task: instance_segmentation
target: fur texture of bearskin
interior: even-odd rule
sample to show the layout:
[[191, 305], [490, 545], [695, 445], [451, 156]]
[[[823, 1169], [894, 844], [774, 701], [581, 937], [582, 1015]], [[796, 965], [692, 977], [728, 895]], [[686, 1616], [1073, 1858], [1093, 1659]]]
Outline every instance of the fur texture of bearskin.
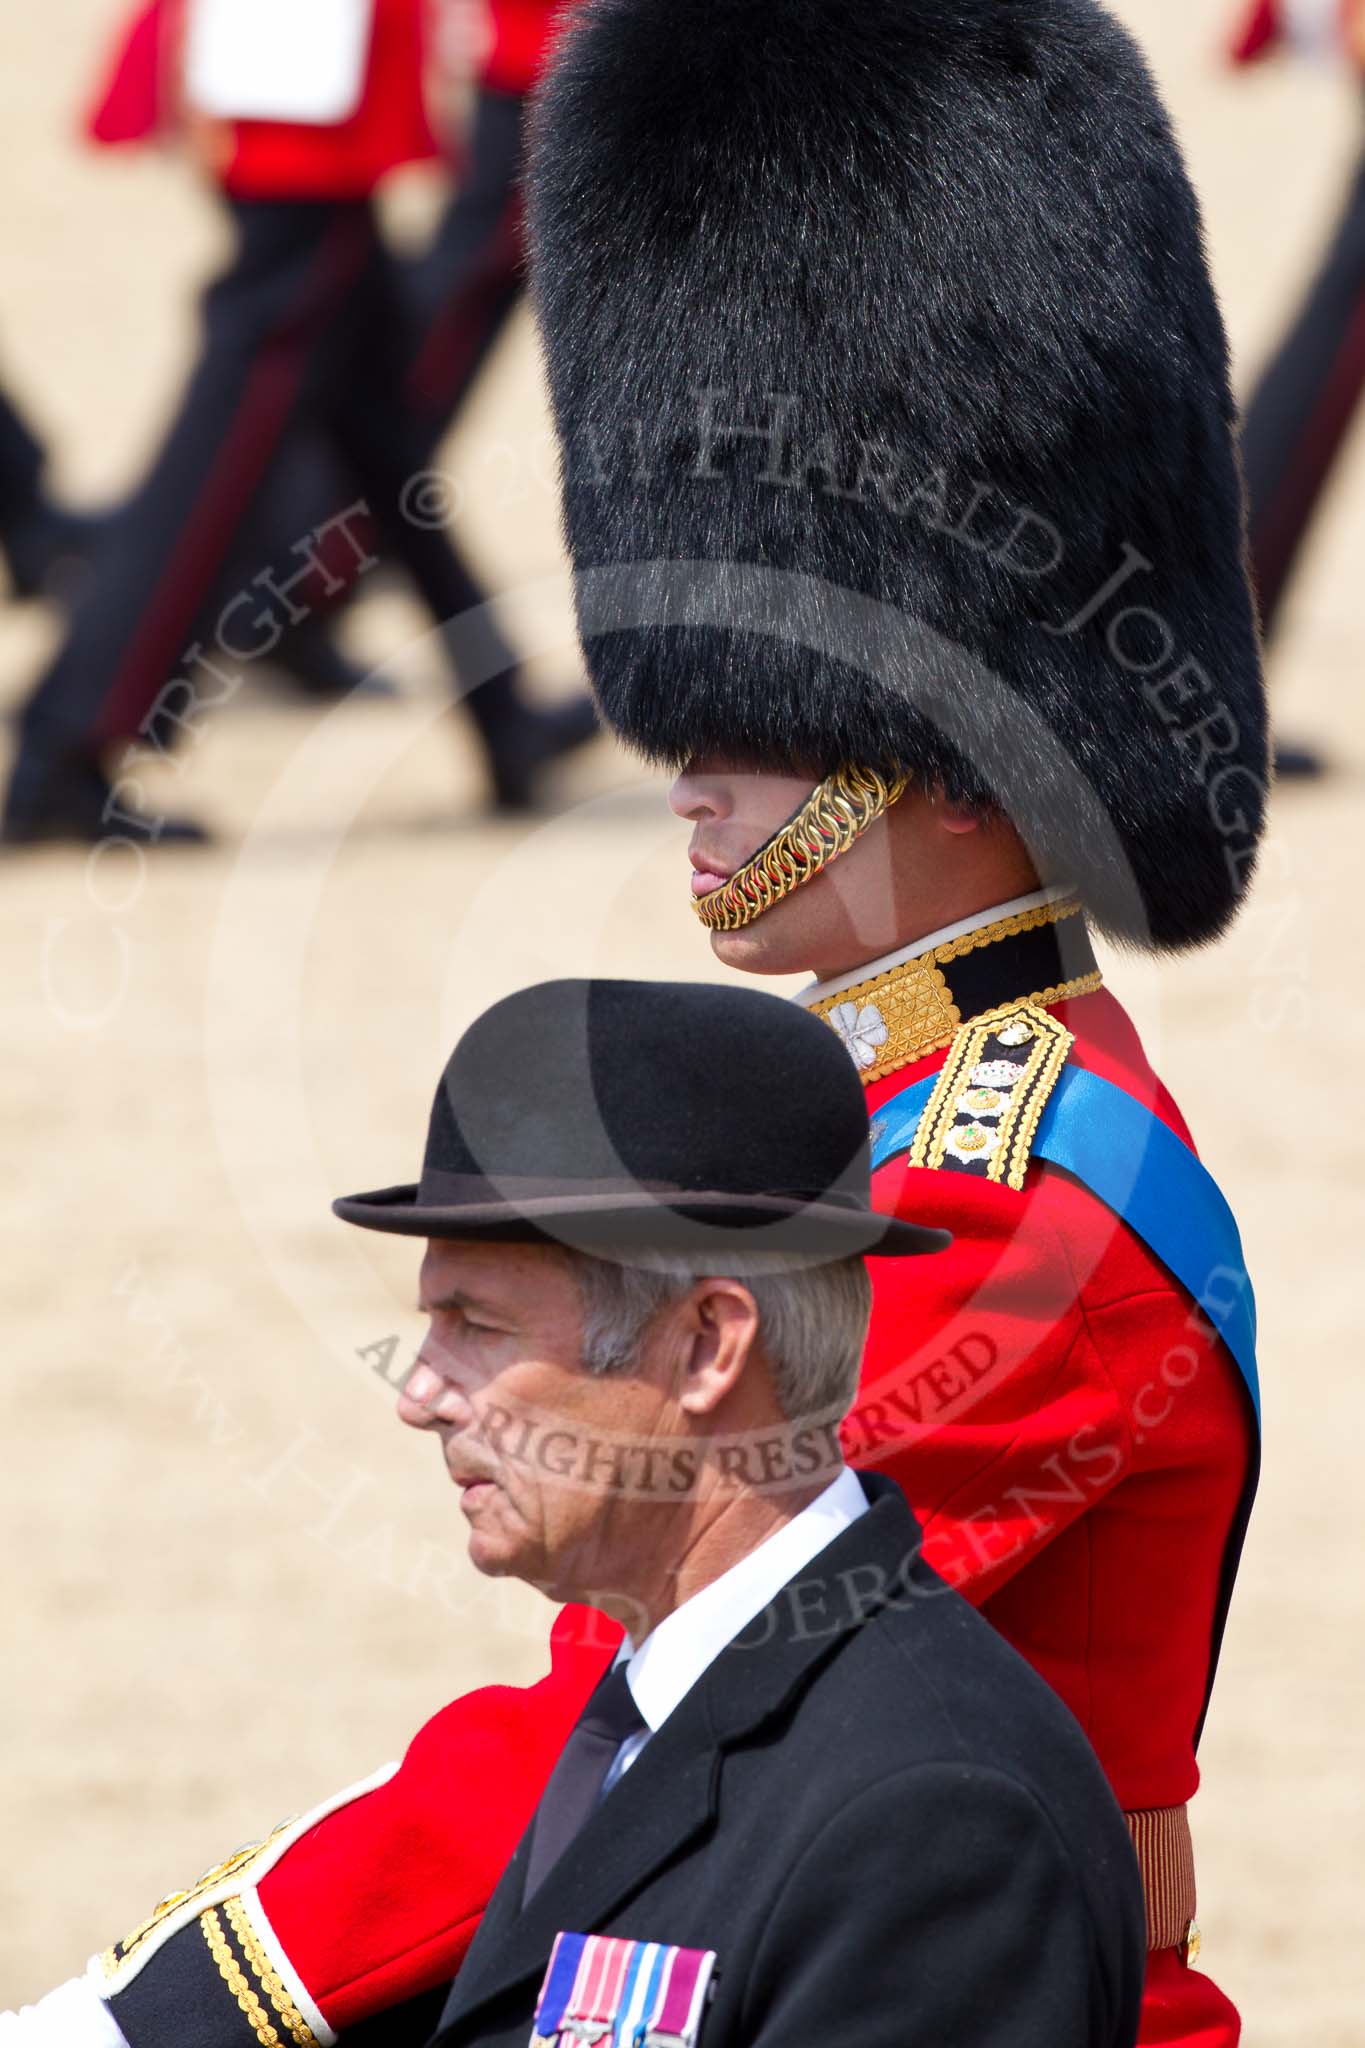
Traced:
[[1005, 810], [1047, 879], [1076, 882], [1100, 928], [1131, 944], [1168, 949], [1208, 940], [1228, 922], [1252, 874], [1265, 797], [1266, 727], [1222, 324], [1207, 270], [1198, 208], [1152, 80], [1129, 35], [1088, 0], [586, 0], [573, 12], [538, 107], [530, 179], [534, 292], [562, 455], [564, 516], [588, 669], [605, 716], [625, 741], [657, 761], [738, 756], [820, 772], [843, 761], [908, 768], [922, 785]]

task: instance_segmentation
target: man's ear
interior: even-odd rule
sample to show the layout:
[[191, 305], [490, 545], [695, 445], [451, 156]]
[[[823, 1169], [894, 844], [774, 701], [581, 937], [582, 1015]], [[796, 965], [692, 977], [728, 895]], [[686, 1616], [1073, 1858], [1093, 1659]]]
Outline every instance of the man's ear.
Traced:
[[700, 1417], [714, 1412], [733, 1391], [743, 1373], [759, 1333], [759, 1314], [753, 1295], [739, 1280], [707, 1277], [696, 1282], [685, 1302], [684, 1336], [686, 1340], [678, 1399], [685, 1412]]

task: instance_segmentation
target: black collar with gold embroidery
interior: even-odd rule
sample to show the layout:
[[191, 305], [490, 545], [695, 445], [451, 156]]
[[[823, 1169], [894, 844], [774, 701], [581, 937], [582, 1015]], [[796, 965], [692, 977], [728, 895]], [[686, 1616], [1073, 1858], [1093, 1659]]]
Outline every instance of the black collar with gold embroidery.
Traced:
[[948, 1044], [964, 1022], [1010, 1003], [1027, 1001], [1042, 1007], [1093, 991], [1102, 982], [1078, 900], [1069, 898], [1009, 915], [822, 997], [810, 1005], [843, 1039], [868, 1084]]

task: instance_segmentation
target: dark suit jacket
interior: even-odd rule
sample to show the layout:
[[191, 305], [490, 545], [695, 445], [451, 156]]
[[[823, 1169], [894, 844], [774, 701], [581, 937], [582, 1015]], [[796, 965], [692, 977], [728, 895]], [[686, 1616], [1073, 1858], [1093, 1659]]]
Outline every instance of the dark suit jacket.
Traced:
[[895, 1484], [866, 1478], [872, 1509], [834, 1541], [714, 1663], [603, 1801], [523, 1911], [527, 1834], [506, 1872], [440, 2017], [439, 2048], [527, 2048], [541, 1980], [556, 1931], [567, 1928], [716, 1950], [715, 1994], [702, 2022], [698, 2048], [1079, 2048], [1123, 2048], [1135, 2041], [1145, 1960], [1144, 1904], [1125, 1823], [1080, 1728], [1049, 1689], [970, 1607], [919, 1561], [919, 1529]]

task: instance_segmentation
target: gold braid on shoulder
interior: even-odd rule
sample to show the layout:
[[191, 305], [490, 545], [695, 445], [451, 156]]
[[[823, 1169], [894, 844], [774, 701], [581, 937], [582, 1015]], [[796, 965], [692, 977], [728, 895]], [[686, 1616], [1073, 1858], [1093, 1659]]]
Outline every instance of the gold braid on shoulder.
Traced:
[[901, 774], [889, 780], [870, 769], [847, 765], [826, 777], [791, 819], [719, 888], [693, 899], [693, 907], [702, 924], [712, 931], [738, 931], [820, 872], [842, 853], [903, 794], [910, 778]]

